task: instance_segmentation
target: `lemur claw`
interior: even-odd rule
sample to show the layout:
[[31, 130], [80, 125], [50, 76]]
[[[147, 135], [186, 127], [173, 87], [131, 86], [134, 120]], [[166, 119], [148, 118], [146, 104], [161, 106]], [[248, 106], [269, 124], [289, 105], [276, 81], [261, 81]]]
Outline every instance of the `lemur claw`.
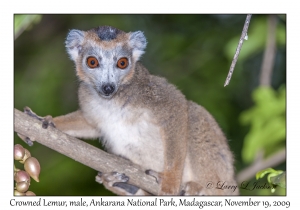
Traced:
[[33, 146], [33, 142], [30, 138], [25, 136], [18, 133], [17, 134], [27, 145], [32, 146]]
[[185, 190], [181, 190], [179, 195], [182, 196], [184, 196], [186, 192]]
[[125, 182], [115, 182], [113, 185], [113, 187], [117, 187], [120, 188], [133, 195], [136, 194], [139, 189], [137, 186], [132, 185]]
[[145, 171], [146, 174], [151, 176], [155, 178], [157, 183], [160, 184], [161, 182], [161, 174], [158, 172], [154, 171], [150, 169]]
[[52, 116], [48, 115], [44, 117], [42, 121], [42, 127], [45, 129], [47, 129], [49, 125], [55, 128], [56, 127], [54, 123], [53, 124], [53, 120]]
[[103, 173], [99, 171], [98, 172], [95, 178], [95, 181], [101, 184], [103, 183], [103, 178], [102, 177]]

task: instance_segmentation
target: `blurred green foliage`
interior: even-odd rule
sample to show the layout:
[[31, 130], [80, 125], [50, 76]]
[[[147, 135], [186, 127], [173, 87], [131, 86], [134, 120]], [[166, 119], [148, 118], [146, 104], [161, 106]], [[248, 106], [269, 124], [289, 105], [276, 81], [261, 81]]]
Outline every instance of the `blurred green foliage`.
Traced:
[[15, 40], [22, 32], [27, 29], [29, 30], [31, 29], [33, 24], [36, 23], [38, 23], [41, 19], [41, 15], [15, 15], [14, 20], [14, 30]]
[[286, 129], [286, 90], [284, 86], [279, 88], [277, 92], [271, 88], [267, 87], [260, 87], [253, 91], [253, 99], [255, 103], [255, 106], [241, 113], [240, 120], [243, 125], [251, 125], [249, 133], [245, 136], [244, 145], [242, 152], [242, 155], [244, 162], [248, 163], [253, 161], [256, 153], [260, 150], [264, 151], [265, 154], [269, 155], [275, 152], [280, 149], [285, 145]]
[[[133, 31], [140, 30], [144, 32], [148, 42], [146, 53], [141, 60], [151, 73], [165, 77], [186, 95], [187, 99], [195, 101], [205, 107], [216, 119], [228, 138], [231, 149], [235, 155], [237, 172], [248, 165], [241, 156], [245, 136], [250, 128], [241, 125], [239, 119], [240, 114], [244, 111], [255, 105], [251, 97], [253, 91], [259, 85], [259, 76], [266, 36], [266, 15], [253, 15], [248, 31], [249, 39], [244, 42], [242, 50], [229, 86], [223, 87], [237, 44], [234, 40], [239, 38], [247, 15], [174, 15], [42, 15], [40, 21], [29, 30], [25, 30], [15, 41], [14, 46], [14, 106], [21, 111], [26, 105], [41, 116], [49, 115], [56, 116], [74, 111], [78, 108], [77, 95], [77, 80], [74, 70], [74, 64], [69, 59], [64, 48], [64, 41], [70, 29], [86, 30], [101, 25], [111, 25], [126, 31]], [[31, 182], [30, 190], [39, 195], [113, 195], [94, 181], [97, 172], [42, 145], [35, 143], [33, 147], [29, 148], [15, 134], [15, 144], [18, 143], [29, 149], [32, 155], [38, 159], [41, 165], [40, 183]], [[285, 16], [278, 16], [277, 50], [272, 80], [272, 89], [276, 90], [286, 82]], [[86, 141], [91, 144], [100, 147], [99, 141]], [[280, 168], [285, 171], [285, 163]], [[19, 16], [15, 15], [15, 23]]]

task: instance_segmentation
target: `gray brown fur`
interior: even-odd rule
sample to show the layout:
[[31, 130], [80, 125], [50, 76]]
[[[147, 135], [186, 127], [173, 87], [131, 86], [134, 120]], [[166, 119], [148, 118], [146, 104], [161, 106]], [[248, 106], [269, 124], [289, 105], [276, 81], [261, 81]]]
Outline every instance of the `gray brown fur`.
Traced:
[[[138, 60], [143, 53], [147, 42], [142, 32], [126, 33], [114, 28], [102, 27], [85, 32], [76, 30], [71, 31], [66, 42], [67, 51], [76, 65], [76, 72], [80, 81], [79, 94], [80, 109], [70, 114], [54, 118], [56, 127], [73, 136], [85, 138], [102, 138], [104, 145], [109, 152], [119, 155], [156, 172], [160, 185], [159, 195], [178, 195], [182, 192], [186, 195], [238, 195], [238, 189], [216, 189], [217, 185], [223, 183], [228, 186], [237, 186], [234, 176], [233, 157], [228, 146], [227, 140], [213, 117], [202, 107], [186, 99], [184, 95], [173, 85], [168, 83], [166, 79], [152, 75], [148, 71]], [[131, 194], [112, 185], [110, 176], [104, 175], [101, 181], [107, 188], [118, 194]], [[90, 53], [98, 59], [100, 64], [99, 68], [89, 69], [85, 63], [86, 53]], [[128, 68], [124, 70], [116, 69], [115, 62], [123, 56], [128, 58]], [[100, 88], [108, 84], [115, 87], [114, 92], [105, 95]], [[140, 189], [136, 194], [147, 194]], [[210, 182], [214, 185], [211, 190], [208, 186]]]

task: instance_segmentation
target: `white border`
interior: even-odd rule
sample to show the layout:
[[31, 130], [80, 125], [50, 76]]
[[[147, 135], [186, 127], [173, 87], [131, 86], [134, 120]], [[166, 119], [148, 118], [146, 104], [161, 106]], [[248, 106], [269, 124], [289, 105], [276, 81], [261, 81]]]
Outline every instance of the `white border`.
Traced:
[[[278, 1], [270, 0], [260, 1], [256, 0], [248, 1], [192, 1], [188, 0], [184, 1], [136, 1], [122, 1], [118, 0], [110, 1], [87, 1], [83, 2], [75, 1], [38, 1], [29, 0], [25, 1], [10, 1], [2, 2], [0, 8], [0, 23], [1, 27], [0, 38], [1, 45], [0, 52], [2, 80], [0, 84], [1, 96], [1, 148], [0, 152], [1, 168], [1, 179], [0, 190], [1, 194], [0, 205], [2, 209], [12, 208], [9, 201], [16, 198], [11, 196], [12, 188], [11, 178], [12, 170], [12, 162], [7, 160], [11, 159], [13, 152], [13, 99], [13, 37], [13, 14], [18, 13], [84, 13], [139, 13], [207, 13], [253, 13], [287, 13], [287, 67], [290, 71], [287, 71], [287, 143], [288, 148], [287, 157], [287, 164], [288, 188], [286, 197], [255, 197], [251, 199], [262, 201], [268, 200], [268, 202], [282, 200], [292, 202], [290, 209], [296, 209], [299, 203], [298, 193], [299, 189], [298, 173], [299, 169], [298, 163], [299, 145], [299, 111], [300, 104], [299, 77], [299, 13], [298, 6], [295, 1]], [[41, 197], [50, 200], [80, 200], [80, 197]], [[218, 197], [206, 197], [205, 200], [223, 200], [226, 198]], [[233, 197], [232, 200], [247, 200], [249, 197]], [[105, 197], [106, 200], [115, 200], [115, 197]], [[121, 197], [117, 199], [126, 201], [128, 197]], [[84, 197], [89, 202], [93, 197]], [[33, 207], [21, 207], [24, 209], [35, 208]], [[79, 207], [75, 209], [86, 209], [86, 207]], [[265, 209], [262, 205], [259, 209]], [[228, 210], [234, 207], [226, 207]], [[20, 200], [26, 200], [23, 198], [18, 198]], [[119, 206], [113, 209], [120, 209]], [[151, 198], [143, 198], [146, 200]], [[102, 207], [94, 207], [98, 209]]]

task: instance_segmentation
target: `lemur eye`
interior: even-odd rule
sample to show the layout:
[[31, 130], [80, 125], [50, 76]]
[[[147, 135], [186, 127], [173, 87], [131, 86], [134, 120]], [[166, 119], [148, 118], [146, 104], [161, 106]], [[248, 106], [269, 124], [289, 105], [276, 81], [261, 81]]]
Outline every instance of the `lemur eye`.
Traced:
[[92, 57], [88, 57], [86, 63], [87, 61], [87, 65], [91, 68], [95, 68], [99, 66], [99, 64], [98, 60], [94, 57], [90, 56]]
[[117, 63], [117, 67], [121, 69], [125, 69], [128, 65], [128, 59], [124, 57], [122, 58], [120, 58]]

